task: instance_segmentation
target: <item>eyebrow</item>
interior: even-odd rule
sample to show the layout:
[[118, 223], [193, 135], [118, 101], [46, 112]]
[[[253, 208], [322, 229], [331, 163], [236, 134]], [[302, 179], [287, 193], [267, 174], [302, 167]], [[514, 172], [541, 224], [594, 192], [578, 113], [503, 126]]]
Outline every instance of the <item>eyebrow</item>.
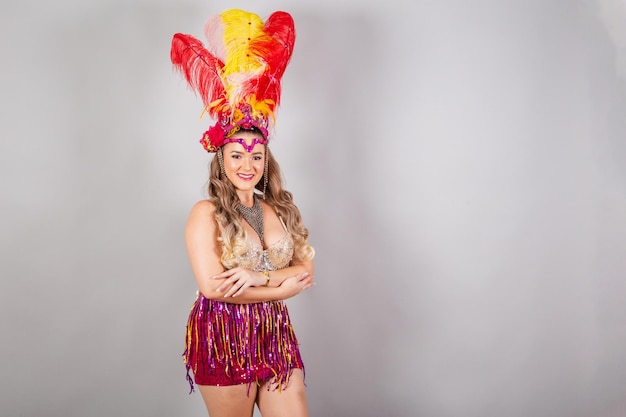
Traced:
[[[234, 150], [230, 151], [230, 154], [235, 154], [242, 155], [245, 153], [242, 151], [237, 150]], [[264, 152], [258, 151], [251, 153], [251, 155], [256, 156], [262, 156]]]

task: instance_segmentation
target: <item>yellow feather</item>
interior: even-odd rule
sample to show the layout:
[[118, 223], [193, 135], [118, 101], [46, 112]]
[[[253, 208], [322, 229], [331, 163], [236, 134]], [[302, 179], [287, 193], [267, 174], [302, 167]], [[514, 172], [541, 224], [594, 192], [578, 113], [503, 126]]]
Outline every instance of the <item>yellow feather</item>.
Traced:
[[224, 27], [224, 42], [226, 55], [226, 59], [223, 71], [224, 76], [228, 77], [233, 74], [244, 73], [256, 74], [263, 70], [263, 64], [259, 59], [250, 49], [250, 42], [255, 39], [262, 36], [266, 36], [263, 30], [264, 24], [263, 20], [256, 14], [237, 9], [232, 9], [222, 13], [222, 19]]

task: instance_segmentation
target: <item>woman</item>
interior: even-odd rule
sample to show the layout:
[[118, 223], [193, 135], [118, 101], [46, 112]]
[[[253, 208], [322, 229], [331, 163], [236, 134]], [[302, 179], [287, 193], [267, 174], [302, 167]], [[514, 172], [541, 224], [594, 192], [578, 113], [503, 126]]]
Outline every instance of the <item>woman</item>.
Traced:
[[206, 30], [210, 51], [190, 35], [175, 34], [172, 43], [172, 61], [202, 98], [208, 111], [218, 122], [204, 134], [201, 142], [207, 151], [217, 153], [210, 166], [209, 199], [195, 203], [184, 232], [192, 268], [199, 288], [199, 295], [190, 312], [184, 356], [192, 389], [191, 371], [211, 417], [252, 416], [255, 402], [264, 416], [308, 416], [304, 384], [304, 367], [284, 300], [298, 294], [313, 285], [313, 250], [308, 243], [308, 233], [290, 193], [283, 189], [280, 170], [268, 147], [268, 140], [280, 94], [280, 79], [290, 58], [295, 36], [292, 17], [283, 12], [275, 12], [264, 22], [256, 15], [239, 10], [229, 10], [207, 21]]

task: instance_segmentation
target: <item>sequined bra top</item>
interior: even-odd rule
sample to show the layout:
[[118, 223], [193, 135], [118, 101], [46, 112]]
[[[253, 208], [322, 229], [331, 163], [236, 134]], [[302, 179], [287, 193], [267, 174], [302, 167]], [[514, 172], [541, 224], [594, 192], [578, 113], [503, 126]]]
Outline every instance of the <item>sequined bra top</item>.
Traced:
[[292, 258], [294, 251], [294, 245], [293, 240], [284, 223], [280, 217], [279, 218], [286, 233], [282, 238], [264, 250], [260, 242], [246, 240], [247, 251], [237, 259], [238, 266], [255, 271], [261, 271], [265, 270], [270, 271], [281, 269], [288, 266]]

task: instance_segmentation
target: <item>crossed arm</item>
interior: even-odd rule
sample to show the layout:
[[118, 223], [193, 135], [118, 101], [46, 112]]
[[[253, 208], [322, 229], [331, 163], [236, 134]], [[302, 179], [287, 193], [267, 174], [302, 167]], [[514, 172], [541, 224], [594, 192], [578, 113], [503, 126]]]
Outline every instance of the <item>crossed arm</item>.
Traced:
[[247, 270], [239, 267], [228, 270], [224, 270], [220, 260], [217, 238], [218, 232], [214, 214], [215, 206], [206, 200], [195, 204], [191, 211], [185, 231], [185, 240], [192, 269], [200, 291], [205, 297], [238, 304], [243, 304], [267, 301], [283, 300], [294, 296], [313, 285], [313, 262], [309, 261], [298, 264], [276, 271], [271, 271], [269, 285], [265, 286], [267, 279], [263, 273]]

